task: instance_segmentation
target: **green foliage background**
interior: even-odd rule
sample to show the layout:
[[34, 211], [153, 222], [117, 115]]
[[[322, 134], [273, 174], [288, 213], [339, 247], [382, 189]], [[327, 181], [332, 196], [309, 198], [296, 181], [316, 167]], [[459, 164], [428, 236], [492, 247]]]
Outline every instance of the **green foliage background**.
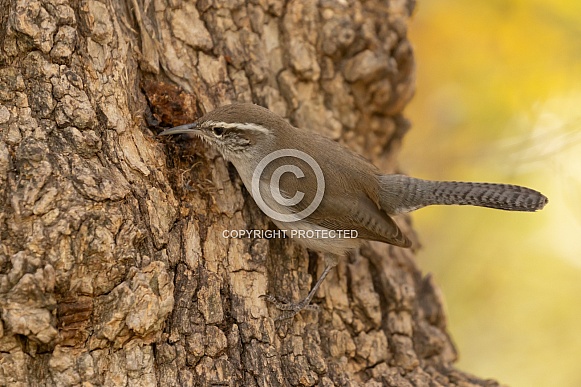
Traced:
[[512, 213], [477, 208], [441, 207], [425, 208], [413, 214], [425, 250], [419, 253], [420, 267], [435, 275], [445, 294], [452, 332], [460, 353], [459, 367], [480, 376], [494, 377], [514, 387], [547, 386], [581, 386], [581, 2], [577, 0], [434, 0], [419, 2], [409, 30], [418, 62], [417, 92], [406, 113], [413, 122], [413, 129], [407, 137], [401, 159], [403, 170], [417, 178], [503, 182], [526, 185], [539, 190], [549, 197], [549, 205], [539, 213]]

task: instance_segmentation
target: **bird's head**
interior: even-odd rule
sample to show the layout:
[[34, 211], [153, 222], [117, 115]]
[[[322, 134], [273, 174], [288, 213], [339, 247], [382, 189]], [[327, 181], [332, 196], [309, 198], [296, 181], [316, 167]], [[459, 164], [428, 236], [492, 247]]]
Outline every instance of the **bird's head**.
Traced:
[[203, 116], [194, 123], [186, 124], [163, 131], [160, 135], [187, 134], [201, 138], [219, 151], [225, 159], [233, 161], [237, 159], [248, 157], [254, 154], [263, 153], [272, 144], [276, 141], [277, 132], [291, 125], [269, 110], [254, 104], [244, 103], [236, 103], [220, 107]]

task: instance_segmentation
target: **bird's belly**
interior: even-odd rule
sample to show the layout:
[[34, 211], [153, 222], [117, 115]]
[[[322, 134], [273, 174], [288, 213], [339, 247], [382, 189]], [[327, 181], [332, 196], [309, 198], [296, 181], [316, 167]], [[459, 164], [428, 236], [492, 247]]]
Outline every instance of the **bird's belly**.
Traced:
[[[327, 252], [333, 254], [342, 255], [348, 251], [360, 247], [361, 241], [353, 232], [353, 230], [331, 230], [312, 223], [305, 220], [301, 217], [297, 221], [295, 210], [291, 207], [282, 205], [273, 197], [270, 189], [263, 189], [259, 192], [252, 187], [252, 177], [246, 169], [242, 174], [238, 169], [243, 182], [247, 189], [253, 197], [258, 206], [277, 226], [277, 227], [285, 232], [285, 236], [312, 250], [322, 252]], [[258, 192], [259, 197], [255, 197]], [[288, 221], [281, 219], [290, 219]]]
[[362, 241], [350, 230], [332, 230], [307, 222], [295, 222], [289, 223], [274, 221], [277, 227], [285, 232], [285, 235], [300, 244], [312, 250], [322, 252], [327, 252], [332, 254], [343, 255], [348, 251], [359, 247]]

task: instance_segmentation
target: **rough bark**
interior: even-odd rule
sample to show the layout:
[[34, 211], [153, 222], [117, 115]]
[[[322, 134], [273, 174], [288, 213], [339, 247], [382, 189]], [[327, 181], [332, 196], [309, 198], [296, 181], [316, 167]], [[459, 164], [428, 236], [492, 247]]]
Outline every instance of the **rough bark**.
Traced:
[[[318, 131], [348, 144], [388, 173], [397, 170], [396, 154], [408, 125], [401, 112], [414, 90], [414, 58], [405, 32], [413, 1], [256, 0], [250, 1], [110, 0], [0, 0], [0, 345], [0, 385], [112, 385], [381, 386], [496, 385], [453, 369], [456, 353], [447, 331], [441, 298], [430, 277], [424, 277], [414, 263], [413, 251], [373, 243], [346, 259], [331, 273], [319, 294], [320, 313], [304, 312], [291, 321], [275, 322], [277, 311], [258, 296], [268, 293], [294, 300], [303, 297], [322, 268], [321, 258], [285, 240], [226, 239], [221, 236], [224, 229], [262, 229], [273, 227], [245, 192], [237, 175], [218, 155], [200, 143], [173, 146], [160, 141], [146, 123], [178, 124], [191, 121], [203, 112], [231, 101], [251, 101], [268, 107], [296, 125]], [[400, 223], [409, 235], [413, 232], [405, 218]]]

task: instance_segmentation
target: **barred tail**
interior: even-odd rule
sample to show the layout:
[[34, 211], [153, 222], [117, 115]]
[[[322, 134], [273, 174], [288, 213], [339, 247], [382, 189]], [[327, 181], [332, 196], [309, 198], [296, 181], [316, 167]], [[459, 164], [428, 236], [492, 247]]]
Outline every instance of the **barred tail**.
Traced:
[[380, 187], [380, 204], [385, 211], [392, 214], [407, 212], [429, 205], [470, 205], [512, 211], [524, 211], [533, 212], [541, 209], [547, 204], [548, 200], [545, 196], [534, 190], [520, 186], [504, 184], [461, 182], [446, 182], [423, 180], [401, 175], [384, 175], [379, 177]]

